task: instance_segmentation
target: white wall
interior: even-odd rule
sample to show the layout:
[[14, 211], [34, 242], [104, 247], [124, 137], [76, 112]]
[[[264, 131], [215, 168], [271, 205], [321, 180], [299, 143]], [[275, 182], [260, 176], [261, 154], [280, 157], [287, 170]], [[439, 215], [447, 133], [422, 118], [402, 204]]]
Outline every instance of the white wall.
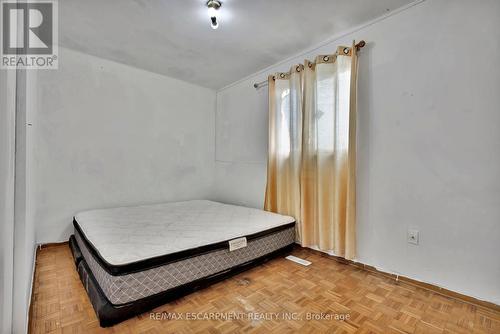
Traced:
[[14, 237], [13, 277], [12, 328], [12, 333], [25, 333], [27, 329], [27, 322], [34, 265], [34, 255], [36, 246], [35, 239], [35, 222], [33, 218], [31, 209], [32, 199], [32, 159], [33, 155], [32, 146], [33, 141], [30, 123], [32, 113], [36, 112], [37, 100], [36, 71], [17, 70], [16, 85], [16, 117], [15, 122], [16, 134], [15, 145], [16, 149], [15, 156], [15, 168]]
[[59, 69], [54, 71], [39, 71], [39, 109], [33, 121], [34, 152], [34, 198], [33, 209], [37, 222], [37, 241], [42, 243], [67, 240], [72, 230], [72, 217], [76, 212], [87, 209], [196, 198], [205, 198], [209, 196], [214, 175], [214, 143], [215, 91], [149, 72], [66, 49], [60, 48]]
[[15, 126], [15, 95], [16, 72], [12, 70], [7, 71], [3, 70], [0, 73], [0, 333], [10, 333], [12, 328], [12, 305], [13, 273], [14, 207], [14, 192]]
[[26, 333], [33, 270], [35, 243], [35, 226], [29, 210], [30, 157], [32, 153], [30, 149], [31, 140], [27, 124], [31, 111], [36, 110], [36, 72], [29, 73], [19, 70], [0, 71], [0, 74], [0, 178], [0, 333]]
[[[223, 201], [262, 207], [266, 180], [267, 120], [267, 93], [255, 90], [252, 83], [266, 79], [267, 74], [287, 70], [291, 64], [303, 62], [304, 58], [313, 59], [315, 55], [334, 52], [339, 44], [349, 45], [353, 39], [367, 41], [367, 46], [361, 51], [359, 77], [358, 217], [358, 260], [386, 271], [397, 273], [485, 300], [500, 304], [500, 197], [500, 68], [497, 63], [500, 58], [500, 2], [493, 0], [472, 1], [428, 0], [410, 8], [252, 76], [218, 92], [216, 126], [216, 198]], [[414, 246], [406, 242], [407, 228], [420, 229], [420, 246]]]

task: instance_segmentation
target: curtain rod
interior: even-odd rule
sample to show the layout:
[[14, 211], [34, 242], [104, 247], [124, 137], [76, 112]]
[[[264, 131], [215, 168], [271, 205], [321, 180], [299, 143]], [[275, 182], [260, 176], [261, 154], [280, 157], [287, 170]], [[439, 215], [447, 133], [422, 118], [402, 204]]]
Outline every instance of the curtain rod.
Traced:
[[[264, 87], [268, 85], [268, 80], [263, 80], [265, 81], [258, 82], [253, 84], [253, 85], [255, 89], [260, 89], [258, 88]], [[356, 49], [358, 50], [362, 48], [366, 45], [366, 42], [363, 40], [360, 41], [360, 42], [355, 45]]]

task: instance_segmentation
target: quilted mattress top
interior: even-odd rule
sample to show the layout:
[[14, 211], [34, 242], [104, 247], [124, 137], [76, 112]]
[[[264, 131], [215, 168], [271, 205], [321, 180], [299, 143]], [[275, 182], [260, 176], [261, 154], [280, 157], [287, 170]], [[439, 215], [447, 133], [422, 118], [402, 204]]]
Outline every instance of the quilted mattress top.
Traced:
[[225, 204], [206, 200], [194, 200], [189, 201], [86, 211], [78, 213], [74, 218], [86, 238], [94, 247], [105, 261], [112, 265], [122, 265], [182, 251], [257, 233], [291, 223], [295, 221], [293, 217], [281, 215], [257, 209]]

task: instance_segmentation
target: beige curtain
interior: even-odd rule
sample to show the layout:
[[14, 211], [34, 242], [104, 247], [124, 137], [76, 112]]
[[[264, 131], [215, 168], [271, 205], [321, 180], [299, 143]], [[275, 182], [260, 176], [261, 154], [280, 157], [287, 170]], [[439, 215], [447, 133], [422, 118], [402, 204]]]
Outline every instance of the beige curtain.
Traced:
[[334, 252], [336, 255], [351, 259], [355, 258], [356, 222], [356, 93], [357, 57], [355, 43], [350, 47], [339, 47], [336, 54], [318, 56], [314, 62], [305, 61], [304, 65], [295, 66], [287, 73], [279, 73], [269, 78], [269, 146], [268, 175], [265, 204], [266, 210], [294, 216], [297, 222], [297, 237], [301, 245]]

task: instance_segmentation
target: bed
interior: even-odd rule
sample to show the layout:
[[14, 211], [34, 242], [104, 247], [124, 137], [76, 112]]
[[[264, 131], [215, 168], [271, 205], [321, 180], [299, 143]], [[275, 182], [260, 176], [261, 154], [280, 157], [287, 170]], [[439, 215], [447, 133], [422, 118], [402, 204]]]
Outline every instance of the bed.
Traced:
[[294, 218], [260, 210], [204, 200], [189, 201], [86, 211], [76, 214], [73, 221], [74, 233], [70, 239], [70, 246], [78, 272], [102, 327], [110, 326], [184, 295], [252, 267], [291, 250], [295, 240], [295, 222]]

